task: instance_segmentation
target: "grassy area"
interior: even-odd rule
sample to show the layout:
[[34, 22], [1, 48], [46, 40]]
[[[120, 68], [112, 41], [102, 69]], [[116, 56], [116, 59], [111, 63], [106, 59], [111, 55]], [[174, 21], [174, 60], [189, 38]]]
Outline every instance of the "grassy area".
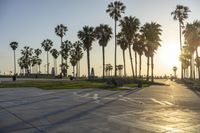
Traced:
[[192, 89], [194, 89], [198, 91], [200, 91], [200, 81], [196, 79], [184, 79], [182, 80], [176, 80], [177, 83], [184, 84], [188, 87]]
[[[111, 90], [125, 90], [137, 87], [138, 86], [137, 83], [132, 83], [124, 84], [123, 87], [113, 87], [106, 85], [106, 83], [101, 80], [95, 80], [91, 81], [83, 80], [76, 80], [72, 81], [64, 80], [51, 81], [47, 80], [28, 80], [24, 81], [8, 82], [4, 82], [0, 83], [0, 88], [9, 88], [26, 87], [34, 87], [44, 89], [80, 89], [91, 88], [95, 88]], [[147, 87], [151, 85], [150, 83], [144, 82], [143, 85], [143, 87]], [[156, 84], [158, 83], [153, 83]]]

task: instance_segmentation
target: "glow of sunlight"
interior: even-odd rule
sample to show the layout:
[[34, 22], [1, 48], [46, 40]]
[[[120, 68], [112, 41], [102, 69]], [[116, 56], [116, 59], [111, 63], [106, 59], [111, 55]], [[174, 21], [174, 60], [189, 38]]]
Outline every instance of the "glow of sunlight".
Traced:
[[162, 65], [169, 69], [170, 69], [174, 66], [178, 66], [179, 62], [179, 58], [180, 50], [179, 45], [174, 43], [169, 43], [164, 45], [160, 48], [159, 55], [159, 59]]

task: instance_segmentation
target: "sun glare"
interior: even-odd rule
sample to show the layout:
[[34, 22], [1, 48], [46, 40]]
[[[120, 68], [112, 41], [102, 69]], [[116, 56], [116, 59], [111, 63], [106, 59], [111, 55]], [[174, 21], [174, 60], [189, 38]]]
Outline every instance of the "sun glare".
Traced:
[[172, 68], [174, 66], [178, 66], [179, 62], [179, 57], [180, 49], [178, 44], [173, 43], [169, 43], [164, 45], [160, 48], [159, 54], [159, 58], [161, 59], [159, 59], [161, 63], [162, 64], [167, 68]]

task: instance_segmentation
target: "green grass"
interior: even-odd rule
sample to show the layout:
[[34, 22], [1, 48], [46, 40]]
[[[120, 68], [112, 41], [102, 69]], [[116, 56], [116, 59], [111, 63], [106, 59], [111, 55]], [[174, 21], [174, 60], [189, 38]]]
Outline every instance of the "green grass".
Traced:
[[[128, 84], [124, 84], [123, 87], [113, 87], [107, 86], [105, 82], [98, 80], [91, 81], [83, 80], [78, 80], [70, 81], [66, 80], [58, 81], [54, 81], [36, 80], [28, 80], [24, 81], [8, 82], [4, 82], [0, 83], [0, 88], [10, 88], [27, 87], [33, 87], [50, 90], [61, 89], [81, 89], [92, 88], [96, 88], [110, 90], [129, 90], [133, 88], [137, 87], [137, 84], [133, 83]], [[148, 83], [143, 83], [143, 87], [148, 87], [152, 84]]]

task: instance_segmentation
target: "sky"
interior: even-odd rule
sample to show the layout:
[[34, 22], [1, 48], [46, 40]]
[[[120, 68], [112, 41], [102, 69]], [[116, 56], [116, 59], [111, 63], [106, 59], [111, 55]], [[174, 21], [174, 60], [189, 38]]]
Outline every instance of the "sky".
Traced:
[[[13, 52], [9, 45], [13, 41], [17, 41], [19, 44], [16, 54], [17, 60], [20, 56], [20, 50], [25, 46], [29, 46], [35, 49], [37, 48], [41, 48], [41, 42], [45, 39], [50, 38], [53, 42], [53, 48], [59, 49], [60, 45], [60, 38], [56, 36], [54, 28], [59, 24], [63, 24], [67, 26], [68, 30], [62, 40], [69, 40], [73, 42], [78, 41], [77, 33], [85, 25], [96, 27], [100, 24], [109, 24], [114, 30], [114, 22], [105, 11], [109, 3], [114, 1], [112, 0], [40, 0], [0, 0], [0, 72], [8, 74], [10, 70], [13, 71]], [[178, 67], [178, 75], [180, 75], [180, 65], [178, 57], [179, 55], [179, 41], [178, 22], [173, 20], [171, 13], [175, 9], [177, 4], [188, 6], [190, 9], [189, 17], [185, 22], [192, 22], [195, 20], [200, 19], [199, 8], [200, 4], [200, 0], [121, 0], [126, 6], [125, 14], [121, 16], [135, 16], [140, 20], [141, 26], [145, 23], [153, 21], [158, 23], [162, 26], [161, 45], [162, 45], [158, 50], [155, 56], [154, 71], [155, 75], [168, 75], [173, 73], [172, 69], [173, 65]], [[96, 75], [101, 76], [102, 70], [102, 50], [97, 41], [94, 41], [91, 52], [91, 67], [93, 67]], [[106, 47], [105, 55], [106, 57], [106, 64], [110, 63], [114, 66], [114, 36]], [[87, 71], [87, 66], [86, 51], [81, 62], [81, 75], [86, 75]], [[117, 47], [117, 64], [123, 64], [121, 48]], [[44, 49], [41, 57], [43, 60], [40, 71], [45, 72], [46, 56]], [[131, 75], [131, 69], [128, 51], [126, 51], [127, 73]], [[146, 75], [146, 58], [143, 56], [142, 69], [142, 73]], [[53, 59], [50, 55], [50, 67], [53, 67]], [[69, 74], [72, 74], [72, 66], [69, 69]], [[57, 63], [60, 64], [60, 56]], [[117, 32], [121, 29], [118, 27]], [[19, 73], [19, 66], [17, 69]]]

